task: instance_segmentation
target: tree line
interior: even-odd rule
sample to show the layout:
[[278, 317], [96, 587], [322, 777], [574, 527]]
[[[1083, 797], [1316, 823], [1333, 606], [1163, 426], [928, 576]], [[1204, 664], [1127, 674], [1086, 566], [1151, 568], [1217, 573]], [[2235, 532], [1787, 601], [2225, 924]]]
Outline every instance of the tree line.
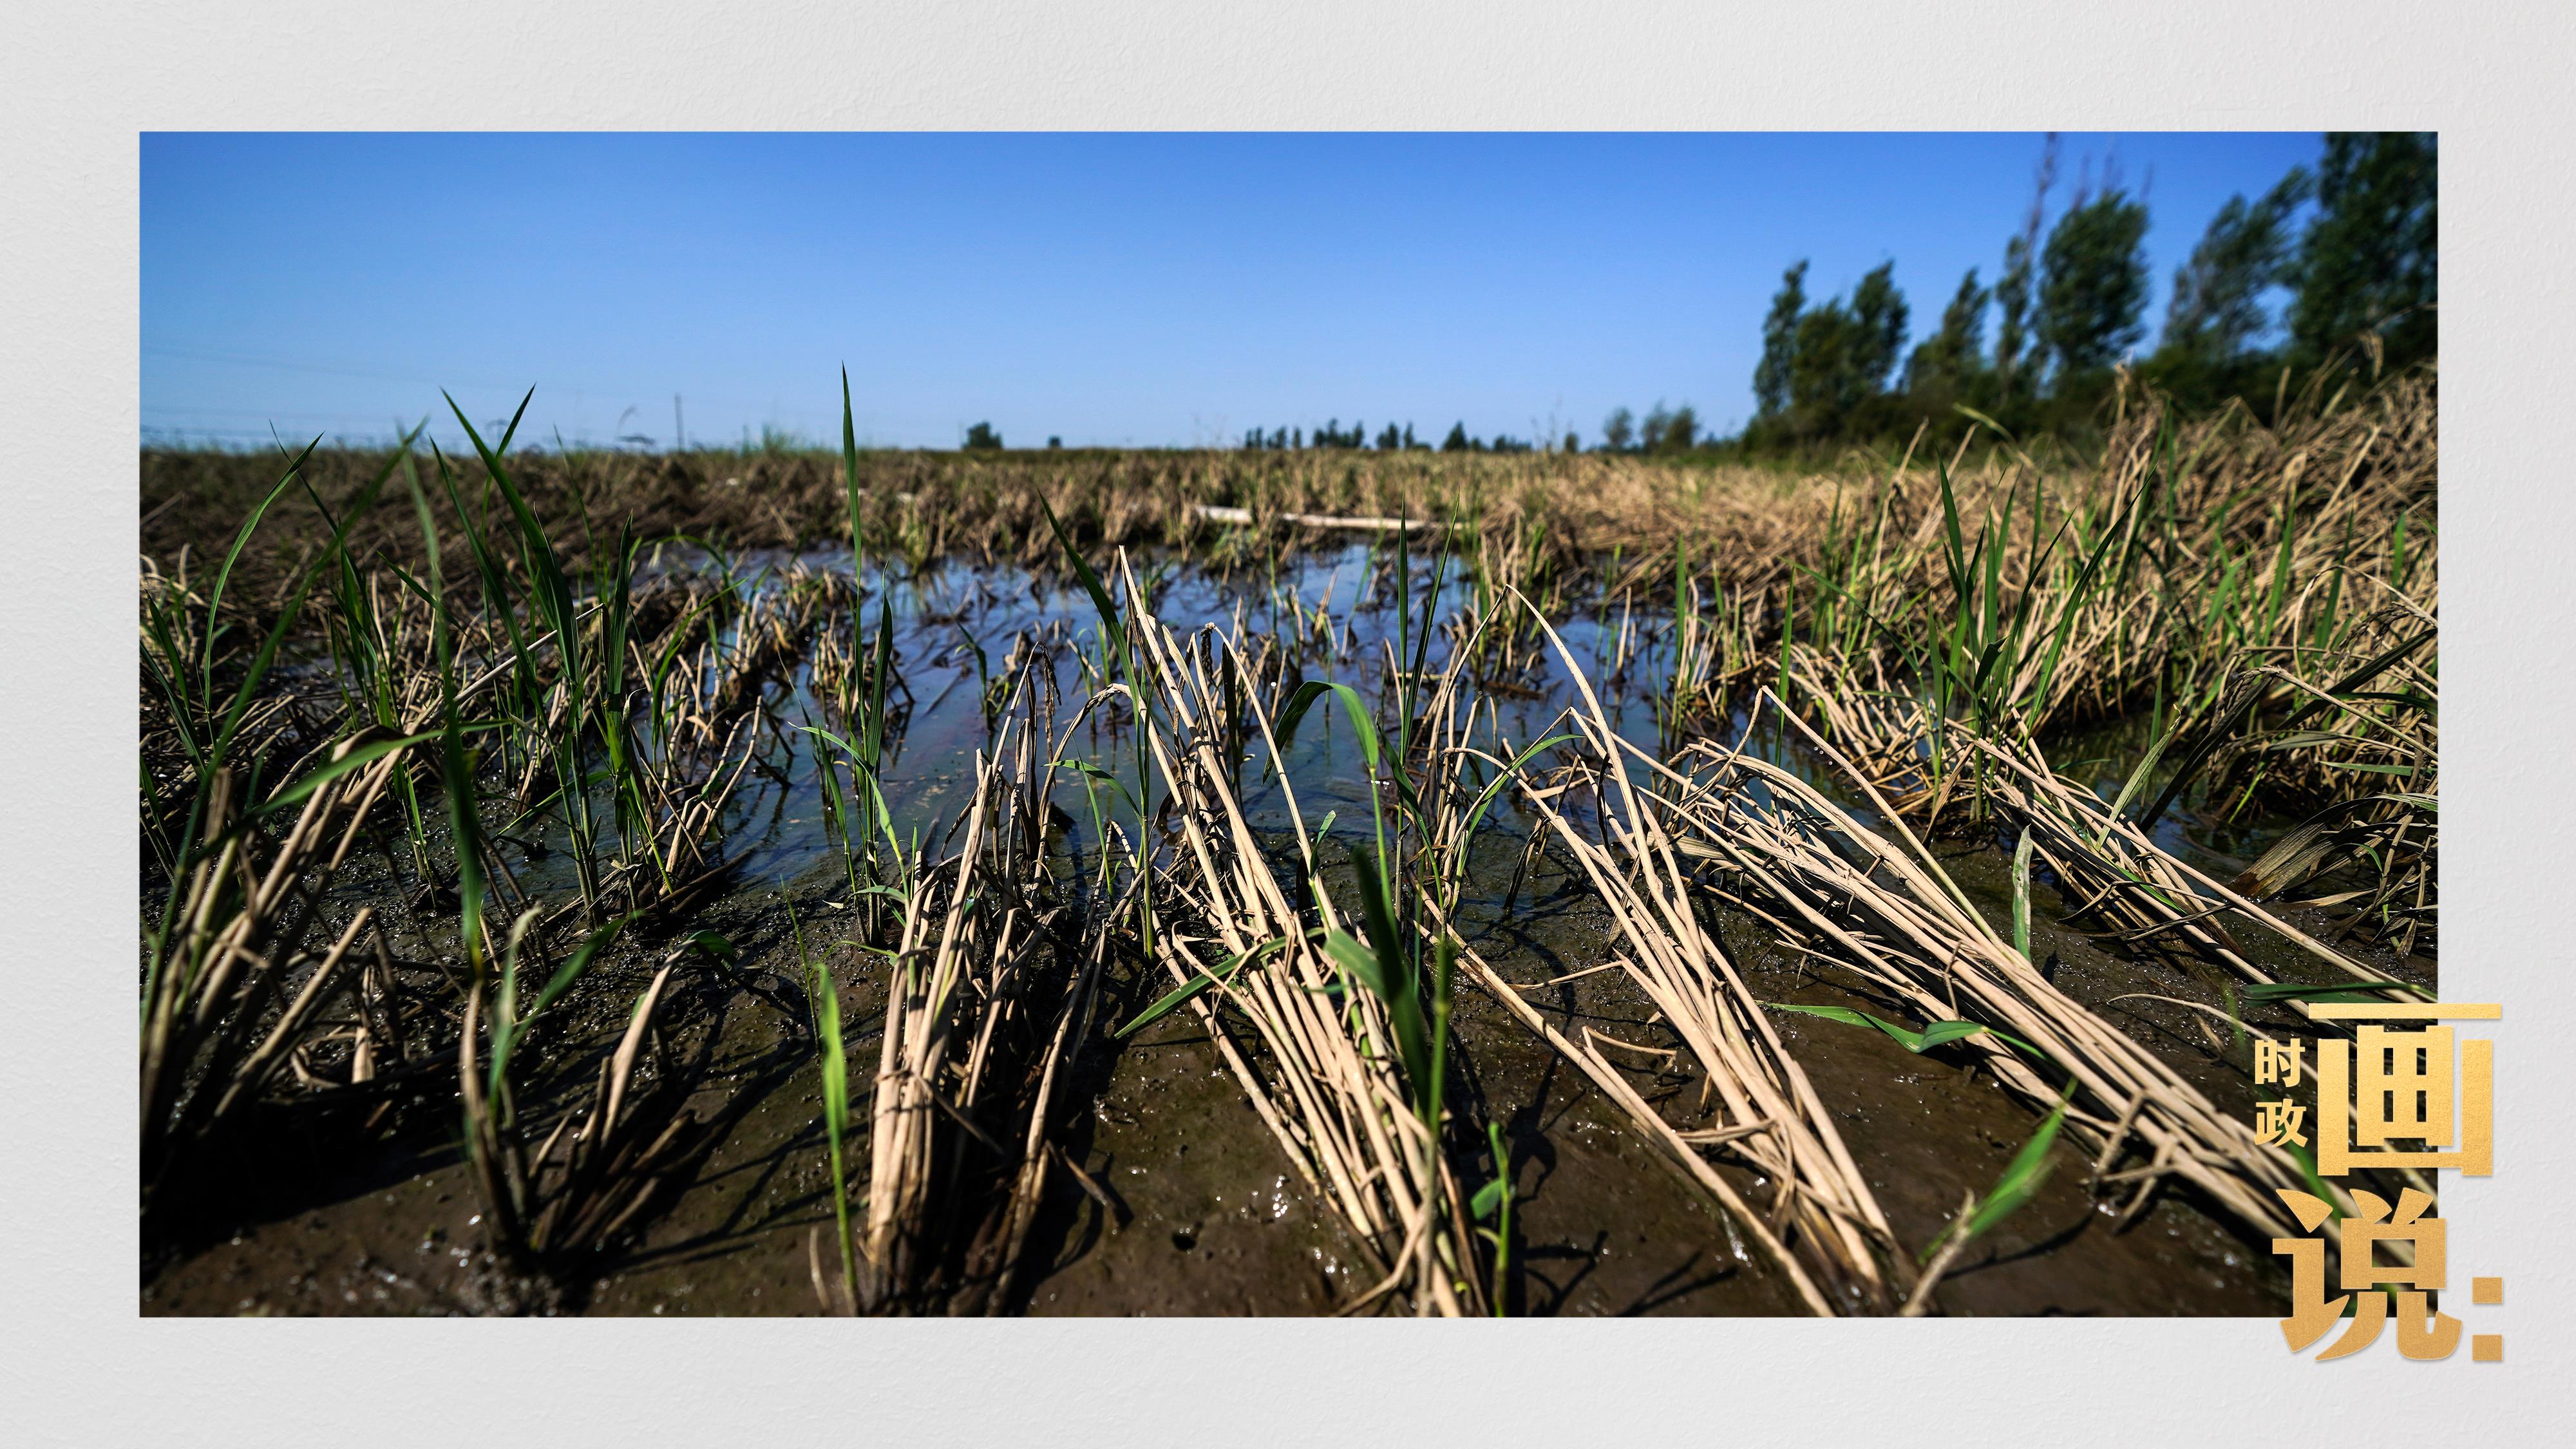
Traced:
[[[1364, 423], [1355, 422], [1345, 430], [1336, 417], [1310, 430], [1301, 426], [1247, 430], [1241, 446], [1247, 450], [1264, 451], [1318, 449], [1357, 450], [1373, 446]], [[1469, 434], [1460, 420], [1436, 448], [1443, 452], [1527, 453], [1538, 450], [1536, 444], [1499, 433], [1490, 440]], [[1374, 436], [1373, 445], [1378, 451], [1433, 451], [1433, 445], [1417, 440], [1410, 421], [1400, 426], [1389, 423]], [[1579, 440], [1569, 432], [1564, 445], [1570, 451], [1579, 450]]]
[[1765, 318], [1754, 384], [1756, 414], [1736, 445], [1754, 451], [1909, 434], [1925, 422], [1946, 433], [1968, 425], [1970, 410], [2016, 432], [2079, 429], [2094, 415], [2122, 363], [2185, 403], [2206, 406], [2232, 396], [2270, 396], [2284, 367], [2302, 372], [2340, 357], [2376, 353], [2381, 366], [2402, 366], [2436, 355], [2436, 139], [2428, 133], [2330, 133], [2317, 168], [2295, 167], [2259, 197], [2233, 196], [2178, 268], [2155, 349], [2140, 356], [2150, 274], [2143, 243], [2149, 217], [2145, 196], [2127, 188], [2113, 163], [2080, 179], [2066, 208], [2047, 223], [2058, 167], [2057, 138], [2050, 136], [2037, 169], [2033, 201], [1990, 286], [1971, 267], [1948, 298], [1932, 333], [1900, 356], [1912, 319], [1890, 261], [1865, 274], [1845, 295], [1811, 303], [1803, 259], [1787, 268]]
[[[2050, 217], [2061, 162], [2054, 134], [2044, 144], [2030, 205], [1991, 278], [1972, 266], [1944, 300], [1935, 327], [1907, 350], [1914, 314], [1890, 260], [1867, 272], [1845, 293], [1818, 301], [1808, 294], [1809, 262], [1790, 264], [1764, 318], [1752, 420], [1736, 438], [1707, 437], [1693, 407], [1656, 405], [1641, 418], [1623, 405], [1604, 419], [1597, 451], [1667, 453], [1716, 448], [1755, 454], [1912, 435], [1920, 427], [1951, 438], [1983, 417], [2015, 433], [2079, 433], [2090, 427], [2122, 366], [2189, 406], [2210, 407], [2228, 398], [2269, 399], [2283, 379], [2343, 358], [2399, 368], [2437, 355], [2437, 139], [2430, 133], [2328, 133], [2316, 168], [2295, 167], [2259, 196], [2232, 196], [2176, 270], [2155, 347], [2146, 352], [2148, 197], [2126, 185], [2114, 160], [2083, 171], [2063, 208]], [[1365, 426], [1250, 430], [1243, 445], [1254, 449], [1370, 447]], [[1538, 445], [1504, 436], [1476, 439], [1458, 424], [1439, 446], [1444, 451], [1529, 451]], [[1378, 450], [1428, 449], [1409, 426], [1386, 425], [1373, 439]], [[1582, 440], [1571, 432], [1556, 447], [1579, 452]]]
[[[1752, 420], [1731, 439], [1707, 434], [1693, 406], [1656, 404], [1641, 417], [1622, 405], [1605, 419], [1594, 451], [1621, 453], [1729, 452], [1759, 454], [1914, 435], [1953, 438], [1982, 418], [2018, 435], [2088, 431], [2123, 366], [2188, 406], [2271, 398], [2282, 378], [2347, 358], [2395, 369], [2436, 356], [2438, 142], [2432, 133], [2328, 133], [2316, 168], [2294, 167], [2259, 197], [2232, 196], [2176, 271], [2154, 349], [2141, 354], [2150, 286], [2147, 195], [2126, 185], [2115, 160], [2084, 169], [2063, 209], [2050, 218], [2060, 165], [2058, 137], [2046, 138], [2023, 222], [2006, 240], [1991, 284], [1972, 266], [1949, 294], [1930, 333], [1906, 349], [1915, 316], [1888, 260], [1839, 295], [1813, 300], [1805, 259], [1788, 266], [1763, 320]], [[1457, 422], [1437, 446], [1417, 437], [1411, 422], [1378, 429], [1333, 418], [1321, 424], [1247, 429], [1242, 448], [1527, 453], [1544, 447], [1583, 452], [1582, 438], [1475, 437]], [[999, 435], [977, 423], [964, 446], [998, 449]]]

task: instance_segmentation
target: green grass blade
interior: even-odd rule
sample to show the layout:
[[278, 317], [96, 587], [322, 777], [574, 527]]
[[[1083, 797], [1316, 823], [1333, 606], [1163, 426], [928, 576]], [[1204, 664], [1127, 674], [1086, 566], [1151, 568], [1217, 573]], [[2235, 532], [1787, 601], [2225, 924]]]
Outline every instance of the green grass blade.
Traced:
[[2031, 833], [2026, 826], [2020, 834], [2013, 861], [2013, 888], [2012, 920], [2015, 949], [2027, 962], [2030, 958], [2030, 895], [2033, 842]]
[[421, 733], [389, 741], [380, 741], [353, 749], [340, 758], [318, 768], [279, 792], [253, 813], [259, 815], [272, 814], [300, 801], [324, 785], [391, 753], [444, 736], [444, 730]]
[[1338, 696], [1358, 736], [1372, 774], [1379, 768], [1381, 757], [1380, 740], [1369, 712], [1357, 693], [1347, 685], [1310, 680], [1299, 685], [1280, 714], [1274, 732], [1283, 753], [1289, 748], [1302, 721], [1315, 701], [1330, 693]]
[[1043, 514], [1066, 556], [1075, 569], [1079, 580], [1090, 597], [1106, 631], [1112, 648], [1124, 654], [1124, 627], [1119, 611], [1099, 577], [1074, 543], [1047, 501], [1042, 497], [1038, 500]]
[[[1389, 1016], [1408, 1077], [1409, 1086], [1418, 1104], [1428, 1101], [1434, 1087], [1433, 1054], [1422, 1007], [1416, 971], [1400, 937], [1381, 880], [1384, 866], [1381, 860], [1378, 875], [1366, 870], [1355, 872], [1363, 904], [1362, 917], [1375, 967], [1373, 982], [1365, 975], [1362, 980], [1387, 1002]], [[1344, 959], [1346, 952], [1336, 951], [1336, 959]]]
[[267, 511], [285, 491], [301, 477], [303, 468], [322, 440], [318, 436], [293, 459], [272, 489], [251, 511], [238, 530], [208, 593], [206, 611], [207, 646], [206, 657], [200, 662], [205, 679], [204, 695], [210, 698], [214, 653], [212, 643], [219, 624], [221, 605], [234, 568]]
[[1958, 1020], [1932, 1021], [1919, 1033], [1874, 1015], [1849, 1008], [1778, 1002], [1763, 1002], [1767, 1007], [1877, 1030], [1916, 1055], [1980, 1034], [1989, 1034], [2043, 1061], [2046, 1055], [2031, 1044], [2011, 1034], [1982, 1024]]
[[2049, 1154], [2065, 1118], [2066, 1104], [2063, 1099], [2016, 1154], [1985, 1199], [1965, 1225], [1965, 1233], [1971, 1239], [1986, 1232], [2027, 1204], [2050, 1173]]
[[[1287, 944], [1289, 939], [1283, 935], [1232, 956], [1212, 970], [1207, 970], [1157, 1000], [1113, 1034], [1114, 1039], [1125, 1039], [1166, 1016], [1206, 990], [1225, 983], [1246, 964]], [[1320, 927], [1306, 933], [1310, 938], [1321, 933]]]
[[1100, 781], [1110, 786], [1133, 808], [1142, 809], [1134, 794], [1123, 780], [1111, 772], [1088, 761], [1066, 759], [1057, 762], [1056, 768], [1074, 771], [1088, 778]]

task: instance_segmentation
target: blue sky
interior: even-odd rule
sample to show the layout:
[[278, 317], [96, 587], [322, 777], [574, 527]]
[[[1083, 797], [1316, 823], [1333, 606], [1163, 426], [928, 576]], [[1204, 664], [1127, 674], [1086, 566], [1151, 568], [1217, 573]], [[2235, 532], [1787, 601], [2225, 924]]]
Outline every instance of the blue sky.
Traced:
[[[1419, 434], [1580, 431], [1589, 444], [1612, 407], [1691, 403], [1720, 432], [1747, 416], [1761, 320], [1786, 264], [1810, 257], [1809, 294], [1821, 300], [1890, 258], [1921, 337], [1970, 265], [1990, 282], [2030, 200], [2037, 134], [1260, 135], [146, 135], [141, 139], [141, 406], [146, 438], [380, 437], [437, 409], [442, 385], [480, 422], [536, 386], [523, 438], [672, 440], [678, 393], [690, 442], [733, 442], [766, 426], [836, 438], [839, 368], [847, 364], [862, 439], [883, 445], [953, 447], [971, 421], [990, 420], [1012, 446], [1231, 443], [1251, 427], [1411, 421]], [[2067, 134], [2055, 202], [2109, 155], [2150, 204], [2151, 325], [2161, 319], [2173, 269], [2232, 193], [2256, 194], [2322, 149], [2314, 133]]]

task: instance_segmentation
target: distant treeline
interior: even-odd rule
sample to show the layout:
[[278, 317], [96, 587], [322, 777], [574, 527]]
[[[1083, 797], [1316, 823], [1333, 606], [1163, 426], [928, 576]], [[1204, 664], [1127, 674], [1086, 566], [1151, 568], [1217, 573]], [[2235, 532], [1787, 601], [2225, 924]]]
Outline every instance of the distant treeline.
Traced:
[[[1246, 450], [1267, 451], [1298, 450], [1310, 448], [1356, 450], [1373, 446], [1365, 424], [1357, 421], [1345, 430], [1337, 417], [1310, 430], [1301, 426], [1247, 430], [1242, 445]], [[1539, 445], [1500, 434], [1489, 440], [1469, 435], [1461, 421], [1455, 424], [1436, 449], [1442, 452], [1524, 453], [1537, 451]], [[1374, 436], [1373, 445], [1378, 451], [1433, 451], [1433, 445], [1417, 440], [1411, 422], [1400, 426], [1389, 423]], [[1564, 446], [1575, 450], [1578, 441], [1569, 433]]]
[[2080, 180], [2067, 207], [2044, 227], [2059, 164], [2054, 136], [2039, 162], [2033, 203], [1990, 288], [1971, 267], [1946, 302], [1937, 328], [1898, 363], [1910, 311], [1888, 262], [1861, 277], [1847, 296], [1810, 304], [1804, 260], [1788, 268], [1764, 324], [1762, 357], [1755, 376], [1756, 414], [1738, 444], [1753, 450], [1911, 434], [1919, 424], [1955, 432], [1970, 408], [2017, 432], [2079, 429], [2096, 413], [2120, 363], [2187, 406], [2208, 406], [2233, 396], [2270, 398], [2285, 367], [2301, 373], [2346, 354], [2398, 368], [2436, 354], [2437, 143], [2430, 133], [2329, 134], [2318, 169], [2294, 168], [2261, 197], [2234, 196], [2218, 213], [2175, 277], [2157, 347], [2140, 356], [2149, 273], [2143, 241], [2150, 217], [2144, 197], [2127, 190], [2113, 165]]
[[[2235, 397], [2269, 400], [2287, 370], [2300, 375], [2343, 357], [2397, 369], [2437, 354], [2437, 141], [2431, 133], [2332, 133], [2316, 171], [2297, 166], [2261, 196], [2231, 198], [2178, 269], [2155, 349], [2137, 353], [2146, 336], [2148, 203], [2109, 163], [2080, 177], [2064, 209], [2049, 221], [2060, 156], [2052, 134], [2037, 167], [2032, 203], [1990, 286], [1972, 267], [1949, 295], [1932, 334], [1905, 352], [1913, 311], [1888, 261], [1862, 276], [1847, 294], [1816, 303], [1807, 293], [1808, 262], [1790, 265], [1764, 319], [1753, 418], [1736, 437], [1707, 438], [1692, 406], [1616, 409], [1603, 423], [1595, 451], [1771, 454], [1914, 435], [1953, 438], [1983, 417], [2018, 435], [2089, 433], [2122, 365], [2190, 409]], [[1410, 425], [1344, 429], [1337, 418], [1319, 426], [1249, 430], [1245, 448], [1425, 449]], [[1504, 436], [1482, 441], [1456, 425], [1439, 446], [1445, 451], [1581, 450], [1576, 433], [1534, 444]]]

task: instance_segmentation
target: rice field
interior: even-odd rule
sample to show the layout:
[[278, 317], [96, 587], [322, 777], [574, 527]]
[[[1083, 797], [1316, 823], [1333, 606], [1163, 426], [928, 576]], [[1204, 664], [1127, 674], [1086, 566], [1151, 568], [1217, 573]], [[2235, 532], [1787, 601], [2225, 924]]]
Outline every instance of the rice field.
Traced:
[[2430, 369], [2190, 418], [2126, 393], [2096, 455], [2001, 436], [1774, 469], [1596, 456], [1309, 452], [912, 454], [784, 447], [662, 457], [525, 447], [513, 428], [445, 450], [143, 456], [138, 793], [141, 1304], [147, 1313], [2278, 1314], [2288, 1286], [2267, 1251], [2313, 1162], [2253, 1130], [2254, 1043], [2330, 1032], [2309, 1002], [2430, 992], [2438, 965], [2438, 389]]

